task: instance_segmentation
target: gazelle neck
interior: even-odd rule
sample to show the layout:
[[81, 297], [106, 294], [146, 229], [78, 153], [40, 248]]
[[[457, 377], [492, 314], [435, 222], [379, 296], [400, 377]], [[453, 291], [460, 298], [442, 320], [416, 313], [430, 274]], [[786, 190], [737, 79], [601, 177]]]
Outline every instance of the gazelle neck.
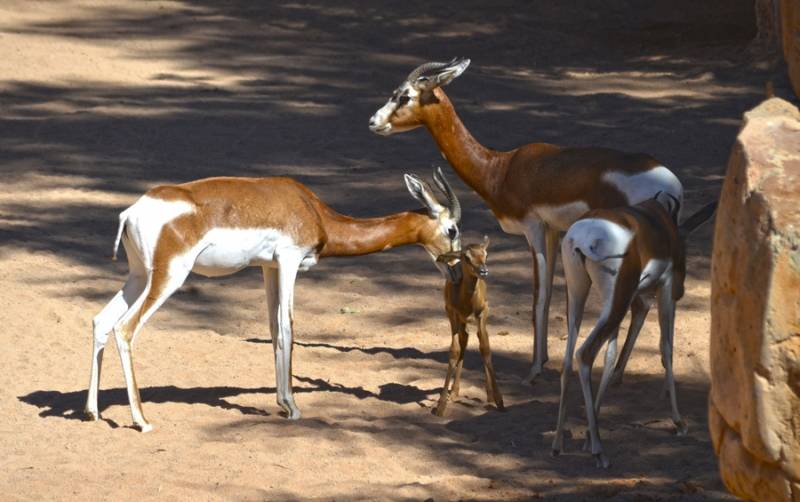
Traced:
[[340, 256], [358, 256], [372, 253], [403, 245], [420, 243], [423, 238], [423, 226], [429, 218], [424, 214], [413, 212], [404, 212], [376, 218], [353, 218], [339, 214], [328, 207], [323, 216], [323, 223], [327, 236], [327, 240], [320, 254], [321, 257]]
[[435, 102], [425, 104], [422, 108], [422, 121], [435, 140], [440, 150], [463, 181], [489, 203], [496, 198], [500, 183], [504, 177], [510, 154], [506, 152], [499, 152], [486, 148], [477, 141], [466, 128], [458, 116], [449, 99], [441, 88], [434, 88]]

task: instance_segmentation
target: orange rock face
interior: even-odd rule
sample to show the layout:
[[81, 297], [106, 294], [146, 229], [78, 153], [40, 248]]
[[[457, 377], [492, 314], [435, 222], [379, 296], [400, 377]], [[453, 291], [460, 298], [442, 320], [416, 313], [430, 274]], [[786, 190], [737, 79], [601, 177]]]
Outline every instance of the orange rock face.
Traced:
[[747, 500], [800, 500], [800, 114], [796, 107], [774, 97], [746, 114], [730, 159], [717, 214], [712, 262], [711, 387], [709, 403], [709, 427], [725, 485], [735, 494]]

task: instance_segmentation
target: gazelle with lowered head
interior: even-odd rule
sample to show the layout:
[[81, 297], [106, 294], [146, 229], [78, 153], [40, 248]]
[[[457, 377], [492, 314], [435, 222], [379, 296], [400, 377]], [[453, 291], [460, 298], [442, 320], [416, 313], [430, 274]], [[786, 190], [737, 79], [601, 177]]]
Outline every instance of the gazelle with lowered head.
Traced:
[[490, 208], [505, 232], [524, 235], [532, 252], [533, 264], [533, 313], [534, 335], [533, 364], [525, 381], [532, 382], [548, 360], [547, 343], [547, 321], [559, 235], [589, 209], [632, 205], [653, 197], [658, 192], [668, 193], [682, 201], [682, 185], [674, 174], [651, 156], [602, 148], [568, 147], [542, 143], [528, 144], [509, 151], [495, 151], [482, 146], [464, 126], [442, 88], [464, 72], [470, 63], [470, 59], [454, 59], [446, 63], [426, 63], [413, 70], [394, 92], [388, 102], [371, 117], [368, 127], [377, 134], [390, 135], [424, 126], [433, 137], [442, 153], [464, 182], [479, 194]]
[[98, 391], [103, 352], [109, 334], [113, 331], [122, 363], [134, 424], [144, 432], [153, 428], [144, 417], [133, 368], [132, 347], [137, 334], [147, 320], [183, 283], [191, 271], [207, 276], [229, 275], [249, 266], [262, 267], [267, 297], [269, 324], [275, 358], [277, 402], [291, 420], [301, 417], [292, 394], [291, 379], [293, 296], [297, 270], [306, 270], [323, 257], [364, 255], [407, 244], [421, 244], [433, 259], [444, 253], [460, 249], [459, 219], [461, 206], [446, 180], [437, 173], [435, 182], [445, 193], [448, 203], [441, 204], [428, 184], [417, 176], [405, 174], [405, 181], [410, 194], [423, 204], [427, 210], [404, 212], [376, 218], [355, 219], [335, 212], [304, 185], [289, 178], [210, 178], [177, 185], [164, 185], [152, 188], [121, 214], [114, 253], [121, 240], [126, 250], [130, 271], [126, 284], [93, 320], [94, 341], [89, 389], [85, 411], [90, 419], [98, 420]]
[[485, 279], [488, 275], [487, 260], [488, 237], [484, 236], [483, 243], [467, 245], [463, 250], [450, 252], [440, 255], [437, 261], [448, 264], [448, 276], [444, 288], [444, 294], [446, 309], [451, 326], [452, 335], [447, 374], [438, 404], [434, 411], [437, 416], [443, 416], [449, 400], [459, 394], [461, 372], [468, 339], [466, 327], [468, 321], [472, 316], [476, 321], [479, 346], [485, 372], [487, 401], [494, 402], [498, 410], [504, 409], [502, 396], [497, 386], [486, 325], [489, 313]]
[[[572, 225], [562, 241], [562, 256], [567, 286], [568, 308], [568, 336], [561, 376], [561, 394], [553, 454], [558, 455], [564, 448], [563, 428], [566, 415], [566, 393], [572, 370], [573, 355], [587, 298], [592, 284], [596, 284], [600, 293], [602, 306], [598, 322], [577, 353], [580, 379], [588, 421], [587, 443], [599, 466], [607, 467], [610, 463], [602, 451], [597, 422], [601, 400], [614, 371], [621, 375], [651, 305], [653, 296], [657, 299], [660, 329], [660, 347], [662, 364], [665, 370], [665, 389], [670, 395], [673, 420], [680, 434], [686, 434], [687, 427], [679, 414], [672, 365], [674, 322], [676, 303], [683, 295], [686, 270], [685, 239], [688, 234], [711, 217], [717, 202], [709, 203], [681, 224], [677, 224], [681, 203], [667, 192], [633, 206], [614, 209], [601, 209], [590, 211]], [[591, 378], [592, 366], [601, 348], [607, 341], [605, 364], [599, 388], [594, 402]], [[631, 312], [630, 326], [620, 359], [615, 369], [618, 330], [629, 308]]]

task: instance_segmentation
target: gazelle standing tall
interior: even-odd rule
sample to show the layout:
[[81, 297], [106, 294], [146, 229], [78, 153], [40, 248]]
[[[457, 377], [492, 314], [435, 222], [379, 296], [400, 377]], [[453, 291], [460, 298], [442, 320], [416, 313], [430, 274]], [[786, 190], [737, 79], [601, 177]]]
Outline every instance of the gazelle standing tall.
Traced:
[[[670, 395], [673, 420], [680, 434], [686, 434], [687, 427], [678, 410], [672, 362], [676, 302], [683, 296], [686, 271], [685, 237], [714, 214], [716, 201], [706, 205], [681, 224], [677, 225], [680, 203], [668, 194], [661, 195], [662, 203], [657, 196], [631, 207], [593, 210], [587, 213], [570, 227], [562, 242], [562, 254], [568, 293], [568, 338], [561, 378], [561, 394], [553, 454], [558, 455], [564, 447], [563, 427], [566, 416], [566, 394], [572, 371], [572, 360], [586, 301], [592, 284], [597, 284], [600, 293], [602, 308], [597, 324], [578, 351], [579, 373], [589, 426], [587, 444], [600, 467], [608, 467], [609, 461], [602, 451], [597, 421], [602, 398], [614, 370], [621, 376], [655, 295], [658, 305], [661, 360], [665, 370], [665, 389]], [[601, 348], [608, 342], [600, 385], [594, 400], [591, 379], [592, 366]], [[614, 368], [619, 327], [629, 308], [631, 312], [630, 326], [620, 359]]]
[[525, 236], [532, 252], [533, 264], [533, 314], [534, 336], [533, 364], [525, 381], [532, 382], [541, 371], [547, 359], [547, 320], [559, 237], [572, 223], [589, 209], [633, 205], [664, 191], [682, 201], [682, 185], [674, 174], [651, 156], [601, 148], [565, 147], [542, 143], [528, 144], [510, 151], [495, 151], [482, 146], [469, 132], [459, 118], [442, 87], [463, 73], [470, 63], [470, 59], [454, 59], [446, 63], [426, 63], [413, 70], [394, 92], [388, 102], [371, 117], [369, 125], [372, 132], [382, 135], [389, 135], [425, 126], [448, 161], [464, 182], [480, 195], [492, 211], [505, 232]]
[[417, 176], [405, 174], [405, 181], [410, 194], [425, 206], [426, 211], [403, 212], [377, 218], [357, 219], [339, 214], [326, 205], [307, 187], [289, 178], [208, 178], [178, 185], [163, 185], [151, 189], [121, 214], [114, 255], [121, 239], [127, 252], [130, 274], [124, 286], [93, 320], [93, 349], [90, 382], [85, 410], [90, 419], [97, 420], [99, 416], [97, 399], [103, 352], [110, 332], [114, 332], [125, 378], [134, 424], [144, 432], [153, 428], [144, 417], [133, 368], [132, 347], [137, 334], [147, 320], [183, 283], [191, 271], [210, 277], [229, 275], [249, 266], [262, 266], [267, 297], [269, 324], [275, 356], [277, 402], [291, 420], [301, 417], [292, 395], [291, 376], [293, 300], [294, 284], [298, 270], [306, 270], [323, 257], [364, 255], [407, 244], [421, 244], [434, 260], [440, 255], [460, 248], [458, 225], [461, 209], [455, 194], [440, 172], [433, 177], [448, 199], [448, 205], [441, 205], [428, 184]]

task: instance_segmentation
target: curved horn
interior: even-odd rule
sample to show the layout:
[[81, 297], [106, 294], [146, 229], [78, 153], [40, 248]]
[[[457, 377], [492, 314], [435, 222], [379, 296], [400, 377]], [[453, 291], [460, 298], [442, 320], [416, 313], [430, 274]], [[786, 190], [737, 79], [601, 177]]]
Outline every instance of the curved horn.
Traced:
[[438, 188], [444, 193], [448, 200], [448, 203], [451, 215], [456, 222], [459, 222], [461, 218], [461, 208], [460, 203], [455, 193], [443, 174], [441, 167], [437, 166], [434, 170], [433, 175], [433, 179]]
[[426, 73], [432, 70], [439, 70], [447, 67], [455, 61], [455, 58], [449, 62], [431, 62], [425, 63], [419, 66], [411, 72], [408, 76], [406, 80], [410, 82], [415, 80], [424, 73]]

